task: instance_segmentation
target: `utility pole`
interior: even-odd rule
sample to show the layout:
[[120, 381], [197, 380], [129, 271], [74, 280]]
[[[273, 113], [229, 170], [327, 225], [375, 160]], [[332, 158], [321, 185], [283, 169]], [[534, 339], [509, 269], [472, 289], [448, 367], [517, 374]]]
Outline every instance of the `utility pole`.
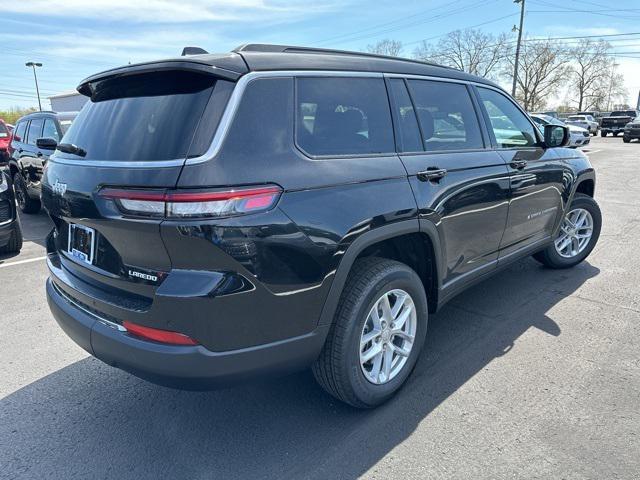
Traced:
[[36, 89], [38, 99], [39, 109], [41, 112], [42, 110], [41, 103], [38, 84], [36, 72], [36, 67], [42, 67], [42, 63], [34, 62], [29, 62], [25, 63], [25, 66], [34, 68], [33, 69], [33, 71]]
[[518, 36], [515, 57], [514, 71], [513, 78], [512, 91], [512, 95], [515, 99], [518, 74], [519, 57], [520, 53], [521, 43], [522, 38], [524, 17], [525, 9], [525, 0], [514, 0], [515, 4], [521, 3], [520, 21], [518, 31]]

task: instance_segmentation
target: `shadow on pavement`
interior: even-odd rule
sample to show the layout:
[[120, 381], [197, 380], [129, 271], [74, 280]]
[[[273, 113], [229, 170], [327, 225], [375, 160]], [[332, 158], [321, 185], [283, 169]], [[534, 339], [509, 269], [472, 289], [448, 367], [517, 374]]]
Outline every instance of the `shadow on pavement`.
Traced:
[[88, 358], [60, 370], [25, 387], [0, 401], [0, 475], [8, 474], [10, 478], [113, 478], [122, 479], [167, 478], [281, 479], [286, 478], [358, 478], [410, 435], [421, 421], [493, 359], [508, 354], [517, 339], [532, 327], [546, 332], [551, 343], [562, 331], [546, 312], [600, 271], [586, 263], [571, 270], [555, 271], [542, 268], [531, 259], [514, 266], [461, 295], [431, 319], [424, 353], [404, 389], [389, 403], [374, 411], [358, 411], [343, 405], [322, 392], [308, 372], [264, 383], [211, 392], [181, 392], [154, 386]]

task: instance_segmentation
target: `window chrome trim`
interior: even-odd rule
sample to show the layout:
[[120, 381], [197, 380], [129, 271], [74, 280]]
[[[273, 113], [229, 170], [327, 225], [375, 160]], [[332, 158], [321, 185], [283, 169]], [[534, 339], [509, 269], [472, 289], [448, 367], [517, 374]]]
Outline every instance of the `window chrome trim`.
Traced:
[[[70, 159], [57, 157], [54, 153], [48, 160], [53, 163], [91, 167], [134, 168], [147, 168], [151, 169], [167, 167], [180, 167], [199, 164], [210, 160], [217, 156], [232, 124], [248, 84], [257, 79], [270, 78], [303, 77], [344, 77], [367, 78], [400, 78], [429, 80], [480, 86], [505, 94], [506, 92], [498, 87], [492, 85], [474, 81], [435, 76], [409, 74], [360, 71], [330, 70], [283, 70], [279, 71], [252, 71], [239, 78], [226, 106], [211, 144], [205, 153], [197, 157], [165, 160], [133, 161], [111, 161]], [[381, 156], [396, 155], [395, 151]]]

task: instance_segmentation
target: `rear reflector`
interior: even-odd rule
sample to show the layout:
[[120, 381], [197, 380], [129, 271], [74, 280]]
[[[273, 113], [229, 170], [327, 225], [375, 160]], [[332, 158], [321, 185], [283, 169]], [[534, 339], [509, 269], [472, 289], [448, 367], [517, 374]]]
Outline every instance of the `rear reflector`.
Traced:
[[127, 329], [128, 333], [146, 340], [154, 341], [167, 344], [178, 345], [199, 345], [196, 341], [186, 335], [176, 332], [152, 328], [138, 325], [128, 321], [124, 321], [123, 326]]
[[267, 186], [208, 191], [160, 191], [108, 188], [103, 189], [98, 193], [101, 197], [115, 201], [118, 207], [123, 213], [135, 215], [171, 218], [225, 217], [259, 212], [268, 210], [274, 207], [282, 192], [282, 188], [272, 185]]

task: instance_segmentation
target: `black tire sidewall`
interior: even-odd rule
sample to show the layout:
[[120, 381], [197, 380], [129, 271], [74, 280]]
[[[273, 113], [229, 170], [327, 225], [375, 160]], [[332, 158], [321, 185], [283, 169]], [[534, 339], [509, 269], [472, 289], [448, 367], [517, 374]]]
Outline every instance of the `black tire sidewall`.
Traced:
[[[416, 273], [408, 267], [399, 264], [396, 268], [381, 278], [377, 279], [368, 286], [353, 311], [348, 313], [353, 316], [349, 333], [343, 345], [344, 351], [343, 356], [346, 360], [344, 367], [348, 369], [346, 374], [353, 391], [358, 400], [369, 406], [375, 406], [387, 400], [402, 386], [413, 369], [416, 363], [423, 346], [426, 334], [428, 319], [428, 309], [426, 296], [423, 285]], [[417, 328], [415, 340], [411, 353], [402, 371], [389, 382], [381, 385], [376, 385], [368, 381], [362, 372], [359, 359], [359, 347], [361, 333], [368, 314], [375, 303], [383, 293], [395, 289], [402, 289], [411, 295], [417, 311]]]

